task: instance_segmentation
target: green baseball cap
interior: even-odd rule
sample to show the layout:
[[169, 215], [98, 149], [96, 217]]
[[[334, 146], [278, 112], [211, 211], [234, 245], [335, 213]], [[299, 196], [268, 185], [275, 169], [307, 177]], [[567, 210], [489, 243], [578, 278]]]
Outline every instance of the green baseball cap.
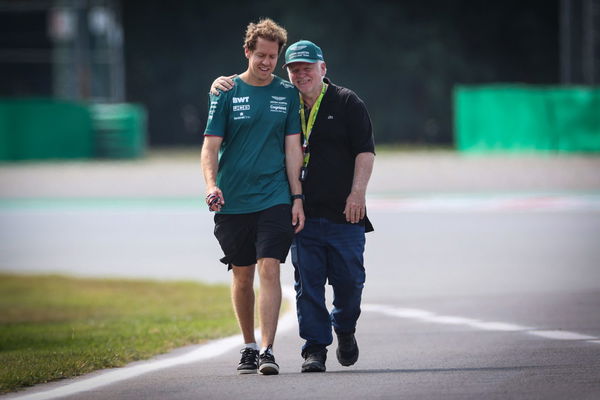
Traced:
[[281, 67], [285, 68], [288, 64], [296, 62], [300, 62], [315, 63], [320, 61], [324, 61], [323, 53], [320, 47], [310, 41], [306, 40], [301, 40], [289, 46], [286, 51], [285, 56], [285, 64]]

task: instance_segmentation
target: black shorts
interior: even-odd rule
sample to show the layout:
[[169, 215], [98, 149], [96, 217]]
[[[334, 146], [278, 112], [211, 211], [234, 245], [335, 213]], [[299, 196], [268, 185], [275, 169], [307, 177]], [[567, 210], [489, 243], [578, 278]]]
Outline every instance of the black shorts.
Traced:
[[232, 269], [232, 265], [239, 266], [247, 266], [255, 264], [259, 258], [273, 258], [285, 262], [294, 234], [290, 205], [280, 204], [261, 211], [247, 214], [216, 214], [214, 218], [215, 224], [214, 233], [225, 255], [220, 261], [228, 265], [228, 269]]

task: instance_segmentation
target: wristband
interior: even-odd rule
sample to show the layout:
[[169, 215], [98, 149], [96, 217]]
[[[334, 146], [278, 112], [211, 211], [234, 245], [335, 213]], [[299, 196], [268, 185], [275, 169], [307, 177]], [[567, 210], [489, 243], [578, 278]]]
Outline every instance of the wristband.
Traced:
[[291, 200], [294, 201], [296, 199], [301, 199], [303, 201], [305, 200], [305, 196], [302, 194], [293, 194], [295, 195], [291, 195]]

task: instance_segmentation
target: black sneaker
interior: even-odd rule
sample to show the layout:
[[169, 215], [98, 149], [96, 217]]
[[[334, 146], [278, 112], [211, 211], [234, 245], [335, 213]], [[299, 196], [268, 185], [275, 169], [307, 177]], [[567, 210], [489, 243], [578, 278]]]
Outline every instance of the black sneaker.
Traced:
[[264, 375], [277, 375], [279, 372], [279, 365], [275, 362], [275, 358], [272, 352], [272, 345], [269, 345], [264, 353], [259, 355], [259, 372]]
[[312, 351], [308, 350], [303, 352], [303, 356], [305, 360], [302, 365], [301, 372], [325, 372], [326, 368], [325, 364], [327, 356], [327, 349], [319, 349], [321, 350]]
[[251, 348], [245, 348], [240, 351], [241, 355], [242, 353], [241, 359], [237, 368], [238, 374], [251, 374], [256, 373], [258, 369], [258, 365], [259, 351]]
[[353, 333], [344, 334], [336, 333], [338, 341], [338, 345], [336, 353], [338, 361], [343, 366], [350, 366], [354, 364], [358, 359], [359, 355], [359, 351], [355, 337]]

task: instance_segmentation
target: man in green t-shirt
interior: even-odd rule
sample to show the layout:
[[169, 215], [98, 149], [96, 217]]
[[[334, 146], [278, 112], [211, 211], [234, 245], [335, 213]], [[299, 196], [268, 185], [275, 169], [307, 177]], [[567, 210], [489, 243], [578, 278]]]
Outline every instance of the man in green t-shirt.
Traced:
[[[248, 25], [244, 46], [245, 55], [248, 60], [248, 69], [236, 78], [236, 88], [220, 96], [211, 95], [209, 112], [201, 158], [209, 208], [215, 212], [215, 234], [225, 255], [221, 260], [233, 271], [232, 300], [245, 343], [238, 369], [239, 373], [279, 374], [279, 367], [275, 361], [272, 348], [276, 331], [281, 302], [280, 263], [285, 261], [294, 235], [304, 227], [304, 220], [302, 188], [299, 178], [303, 157], [300, 141], [299, 98], [293, 85], [272, 74], [276, 66], [278, 57], [287, 41], [287, 31], [269, 19], [265, 19]], [[258, 269], [260, 284], [258, 309], [262, 339], [260, 353], [254, 334], [254, 292], [253, 285], [256, 265]]]

